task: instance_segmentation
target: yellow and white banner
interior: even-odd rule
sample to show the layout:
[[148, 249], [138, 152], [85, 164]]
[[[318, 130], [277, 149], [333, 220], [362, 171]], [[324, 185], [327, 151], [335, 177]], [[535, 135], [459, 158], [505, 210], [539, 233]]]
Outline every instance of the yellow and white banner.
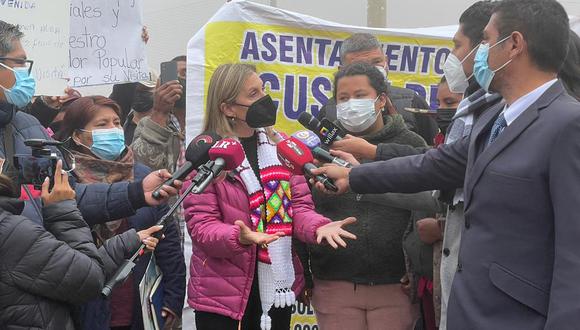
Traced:
[[[223, 5], [204, 27], [189, 41], [187, 53], [187, 142], [202, 131], [207, 89], [212, 74], [220, 64], [241, 62], [255, 64], [265, 85], [266, 93], [270, 94], [279, 108], [276, 128], [287, 133], [291, 133], [302, 128], [297, 119], [302, 112], [306, 111], [315, 115], [332, 95], [333, 77], [340, 63], [339, 50], [344, 39], [357, 32], [374, 33], [382, 44], [389, 61], [388, 68], [390, 82], [394, 85], [413, 89], [431, 104], [435, 105], [436, 87], [443, 73], [442, 66], [450, 50], [451, 43], [449, 33], [428, 33], [428, 29], [419, 29], [415, 32], [387, 29], [375, 29], [345, 25], [246, 1], [233, 1]], [[297, 303], [291, 330], [318, 330], [312, 308]]]
[[266, 92], [270, 94], [278, 106], [277, 128], [288, 133], [302, 129], [296, 118], [305, 111], [316, 114], [332, 95], [333, 76], [339, 65], [339, 51], [342, 41], [354, 33], [361, 32], [371, 33], [377, 36], [389, 60], [388, 69], [390, 82], [394, 85], [413, 89], [431, 104], [435, 104], [436, 86], [442, 74], [442, 66], [450, 50], [451, 42], [449, 36], [438, 36], [425, 33], [429, 29], [420, 29], [418, 34], [391, 29], [375, 29], [345, 25], [246, 1], [233, 1], [223, 5], [204, 27], [188, 43], [187, 126], [188, 141], [201, 132], [206, 101], [205, 97], [211, 75], [220, 64], [239, 62], [255, 64], [261, 77], [265, 84]]

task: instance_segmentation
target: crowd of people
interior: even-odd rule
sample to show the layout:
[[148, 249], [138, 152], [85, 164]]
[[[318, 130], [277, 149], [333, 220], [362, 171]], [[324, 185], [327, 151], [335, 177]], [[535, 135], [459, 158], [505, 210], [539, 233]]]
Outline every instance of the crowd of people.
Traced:
[[[580, 251], [574, 243], [580, 235], [574, 209], [580, 202], [580, 164], [575, 155], [580, 149], [580, 37], [570, 30], [567, 12], [556, 0], [480, 0], [462, 12], [437, 90], [437, 111], [408, 111], [430, 107], [415, 91], [390, 85], [387, 58], [381, 44], [373, 34], [354, 33], [343, 42], [331, 97], [318, 114], [347, 134], [326, 147], [331, 154], [348, 162], [350, 166], [318, 163], [312, 173], [333, 179], [337, 192], [308, 176], [298, 175], [277, 156], [277, 146], [290, 132], [275, 131], [277, 111], [254, 64], [221, 63], [212, 74], [205, 99], [203, 130], [241, 143], [244, 161], [234, 170], [221, 175], [202, 192], [186, 196], [182, 207], [163, 226], [157, 225], [183, 190], [191, 186], [191, 177], [166, 183], [186, 162], [186, 56], [176, 56], [178, 80], [160, 83], [153, 69], [148, 81], [115, 85], [110, 96], [86, 96], [68, 87], [62, 96], [38, 96], [19, 26], [0, 20], [0, 247], [0, 329], [117, 330], [144, 329], [139, 285], [153, 256], [162, 274], [162, 316], [164, 329], [289, 330], [294, 302], [312, 304], [320, 329], [395, 329], [399, 330], [468, 329], [575, 329], [580, 320], [579, 295]], [[51, 150], [59, 158], [52, 177], [47, 177], [40, 189], [23, 183], [14, 155], [32, 154], [25, 141], [31, 139], [62, 142]], [[100, 293], [120, 267], [144, 245], [145, 251], [130, 274], [105, 299]], [[195, 325], [183, 321], [184, 300], [195, 312]], [[192, 251], [184, 251], [185, 235], [191, 237]]]

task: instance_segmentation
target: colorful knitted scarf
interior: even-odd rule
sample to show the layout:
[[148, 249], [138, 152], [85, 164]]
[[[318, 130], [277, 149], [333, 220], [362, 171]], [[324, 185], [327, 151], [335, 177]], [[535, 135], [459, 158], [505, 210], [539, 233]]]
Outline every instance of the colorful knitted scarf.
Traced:
[[263, 313], [261, 320], [261, 330], [271, 330], [271, 320], [268, 313], [272, 306], [280, 308], [293, 305], [295, 301], [295, 295], [291, 289], [295, 279], [292, 255], [292, 220], [293, 216], [290, 183], [291, 172], [278, 161], [276, 145], [270, 141], [265, 129], [257, 129], [258, 140], [258, 164], [260, 171], [260, 179], [257, 178], [247, 158], [243, 162], [237, 169], [247, 190], [249, 197], [252, 223], [254, 231], [272, 234], [282, 231], [285, 235], [268, 246], [258, 248], [258, 275], [260, 295]]

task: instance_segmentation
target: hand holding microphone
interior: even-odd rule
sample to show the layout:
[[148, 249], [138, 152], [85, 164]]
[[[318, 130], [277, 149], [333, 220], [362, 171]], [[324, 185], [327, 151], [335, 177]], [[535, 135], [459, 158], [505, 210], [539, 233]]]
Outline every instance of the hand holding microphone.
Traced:
[[185, 154], [186, 162], [178, 169], [152, 193], [152, 197], [157, 200], [164, 198], [163, 187], [175, 187], [178, 183], [181, 188], [181, 182], [195, 169], [209, 161], [209, 157], [208, 153], [210, 149], [221, 137], [214, 132], [205, 132], [196, 137], [188, 146]]
[[377, 146], [370, 143], [363, 138], [357, 137], [347, 134], [343, 139], [339, 141], [335, 141], [331, 146], [332, 150], [341, 151], [352, 155], [358, 160], [364, 159], [369, 160], [375, 160], [376, 158]]
[[277, 144], [277, 152], [279, 160], [296, 175], [306, 175], [314, 179], [328, 190], [335, 192], [338, 190], [333, 181], [323, 174], [315, 174], [314, 170], [318, 168], [313, 164], [313, 157], [308, 147], [298, 140], [292, 137]]

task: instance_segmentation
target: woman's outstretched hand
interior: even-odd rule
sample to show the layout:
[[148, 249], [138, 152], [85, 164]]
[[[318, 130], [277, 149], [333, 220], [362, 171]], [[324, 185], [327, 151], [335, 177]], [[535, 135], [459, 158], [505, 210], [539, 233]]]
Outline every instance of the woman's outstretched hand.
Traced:
[[261, 245], [266, 245], [271, 243], [277, 240], [285, 234], [280, 232], [273, 235], [269, 234], [252, 231], [243, 221], [239, 220], [235, 221], [235, 225], [240, 228], [239, 237], [239, 242], [244, 245], [254, 245], [252, 244]]
[[317, 243], [321, 244], [324, 239], [329, 245], [336, 249], [337, 249], [339, 244], [343, 248], [347, 246], [347, 245], [343, 238], [356, 239], [355, 235], [343, 229], [343, 225], [344, 226], [355, 223], [357, 218], [351, 217], [345, 219], [340, 221], [336, 221], [332, 222], [320, 227], [316, 231], [317, 239]]

